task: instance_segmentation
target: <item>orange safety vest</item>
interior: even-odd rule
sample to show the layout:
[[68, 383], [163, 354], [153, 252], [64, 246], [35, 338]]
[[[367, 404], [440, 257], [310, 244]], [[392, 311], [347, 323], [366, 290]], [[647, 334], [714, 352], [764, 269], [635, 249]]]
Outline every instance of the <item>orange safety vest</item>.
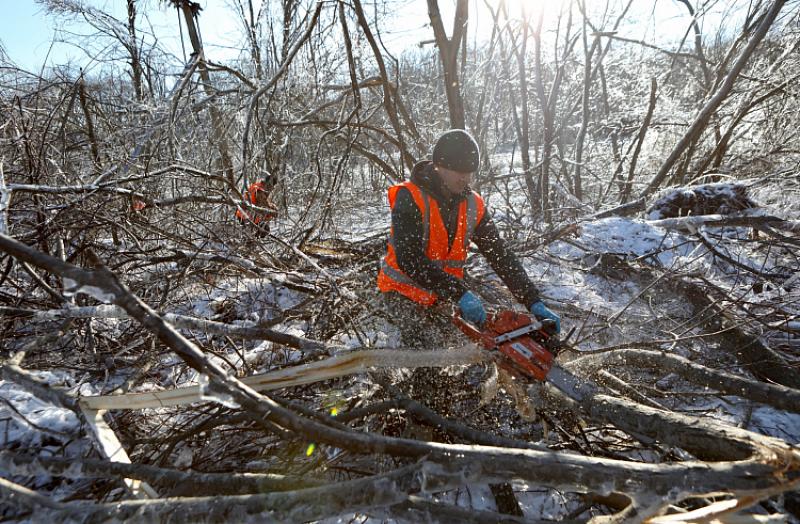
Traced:
[[[252, 219], [248, 213], [237, 207], [235, 215], [241, 222], [251, 221], [255, 224], [259, 224], [262, 220], [267, 221], [271, 220], [274, 216], [273, 214], [259, 214], [253, 213]], [[263, 181], [256, 181], [250, 185], [243, 195], [244, 200], [249, 201], [251, 204], [256, 205], [256, 194], [260, 191], [265, 191], [265, 187]]]
[[[406, 182], [388, 188], [389, 207], [394, 208], [398, 191], [402, 188], [409, 190], [421, 214], [423, 223], [423, 240], [426, 256], [446, 272], [460, 279], [464, 279], [464, 268], [470, 239], [485, 213], [485, 205], [483, 199], [473, 191], [459, 204], [457, 229], [452, 245], [449, 246], [448, 232], [442, 219], [437, 201], [412, 182]], [[382, 261], [377, 283], [380, 291], [385, 292], [395, 291], [424, 306], [432, 306], [438, 298], [436, 294], [422, 287], [400, 270], [397, 261], [392, 230], [388, 244], [388, 252]]]

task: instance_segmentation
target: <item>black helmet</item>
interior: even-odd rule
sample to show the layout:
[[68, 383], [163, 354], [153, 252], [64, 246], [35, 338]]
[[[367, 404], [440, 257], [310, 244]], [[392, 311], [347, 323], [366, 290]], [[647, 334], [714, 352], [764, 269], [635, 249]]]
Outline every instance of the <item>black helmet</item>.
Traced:
[[434, 164], [459, 172], [466, 173], [476, 172], [479, 168], [480, 162], [480, 154], [478, 145], [472, 136], [467, 132], [461, 129], [453, 129], [442, 134], [437, 141], [433, 149], [432, 160]]

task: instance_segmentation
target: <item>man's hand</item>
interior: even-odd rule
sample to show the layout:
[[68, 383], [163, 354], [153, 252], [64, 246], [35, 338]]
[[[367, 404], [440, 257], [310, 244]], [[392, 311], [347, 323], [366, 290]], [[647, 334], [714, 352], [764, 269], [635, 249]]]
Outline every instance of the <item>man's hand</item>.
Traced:
[[458, 303], [462, 317], [469, 322], [480, 327], [485, 323], [487, 317], [487, 313], [480, 299], [475, 294], [468, 290], [460, 299]]
[[540, 321], [545, 319], [549, 319], [554, 321], [556, 326], [556, 333], [560, 333], [560, 317], [553, 312], [545, 306], [545, 304], [540, 300], [533, 303], [530, 307], [531, 313], [535, 315]]

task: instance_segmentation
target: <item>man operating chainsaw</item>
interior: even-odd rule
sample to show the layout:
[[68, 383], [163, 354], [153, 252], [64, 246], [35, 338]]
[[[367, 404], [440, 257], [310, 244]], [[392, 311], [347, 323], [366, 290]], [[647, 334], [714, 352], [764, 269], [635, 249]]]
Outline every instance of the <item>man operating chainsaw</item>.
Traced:
[[519, 261], [500, 236], [482, 198], [470, 188], [470, 181], [480, 164], [479, 148], [472, 136], [464, 130], [454, 129], [442, 134], [433, 148], [431, 160], [421, 161], [414, 166], [410, 180], [389, 188], [388, 195], [391, 212], [391, 229], [387, 255], [383, 258], [378, 278], [378, 288], [389, 297], [401, 296], [426, 309], [445, 299], [457, 305], [463, 318], [480, 327], [486, 322], [487, 314], [483, 301], [464, 284], [464, 268], [470, 242], [474, 243], [517, 300], [540, 320], [551, 318], [560, 332], [560, 318], [543, 303], [536, 288]]

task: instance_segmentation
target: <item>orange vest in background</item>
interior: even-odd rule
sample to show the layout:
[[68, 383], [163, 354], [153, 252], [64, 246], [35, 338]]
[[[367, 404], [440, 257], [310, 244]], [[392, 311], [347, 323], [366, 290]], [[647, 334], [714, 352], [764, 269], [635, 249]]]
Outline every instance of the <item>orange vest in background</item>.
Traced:
[[[437, 201], [412, 182], [405, 182], [389, 188], [388, 193], [390, 208], [394, 208], [398, 191], [402, 188], [409, 190], [422, 216], [425, 252], [427, 258], [438, 265], [446, 272], [460, 279], [464, 279], [464, 270], [470, 238], [483, 217], [485, 210], [484, 200], [476, 193], [472, 192], [459, 204], [457, 229], [452, 245], [449, 246], [448, 232], [442, 219]], [[398, 267], [392, 231], [388, 243], [388, 252], [382, 261], [377, 283], [380, 291], [385, 292], [395, 291], [424, 306], [433, 305], [437, 299], [436, 294], [419, 286]]]
[[[241, 209], [237, 209], [235, 214], [236, 218], [243, 222], [251, 221], [255, 224], [258, 224], [263, 221], [268, 221], [274, 218], [274, 214], [253, 213], [252, 217], [246, 212]], [[257, 192], [266, 190], [263, 181], [256, 181], [249, 186], [247, 190], [243, 194], [243, 199], [256, 206], [257, 197]]]

